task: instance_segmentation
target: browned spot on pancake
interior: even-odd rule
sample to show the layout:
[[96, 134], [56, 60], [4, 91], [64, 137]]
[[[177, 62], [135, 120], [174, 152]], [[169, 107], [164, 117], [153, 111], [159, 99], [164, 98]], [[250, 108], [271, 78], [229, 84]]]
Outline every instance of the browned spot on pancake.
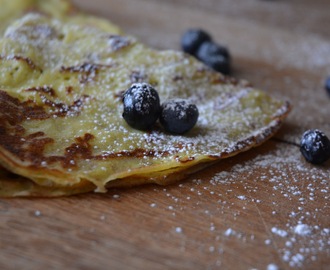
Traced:
[[91, 159], [93, 158], [92, 153], [92, 148], [90, 144], [89, 145], [89, 141], [93, 139], [95, 137], [91, 134], [87, 133], [82, 137], [80, 137], [74, 138], [75, 142], [70, 145], [69, 147], [65, 148], [64, 155], [62, 156], [51, 156], [46, 158], [46, 162], [48, 163], [52, 163], [58, 161], [62, 163], [63, 168], [72, 168], [77, 166], [77, 163], [79, 159]]
[[43, 155], [44, 150], [47, 144], [52, 143], [55, 141], [51, 138], [47, 137], [46, 138], [44, 133], [42, 132], [36, 132], [25, 137], [25, 141], [22, 145], [21, 150], [20, 148], [21, 152], [19, 155], [20, 156], [22, 160], [27, 160], [31, 161], [34, 165], [38, 165], [42, 164], [45, 160], [46, 159]]
[[35, 64], [30, 58], [16, 55], [11, 55], [13, 56], [9, 56], [3, 57], [5, 56], [0, 56], [0, 60], [9, 61], [11, 60], [24, 62], [26, 64], [33, 70], [38, 70], [36, 71], [42, 72], [42, 69], [36, 65]]
[[191, 142], [189, 143], [181, 142], [183, 141], [179, 142], [176, 144], [175, 143], [175, 148], [180, 150], [190, 148], [188, 147], [192, 147], [195, 145]]
[[173, 78], [173, 81], [182, 81], [183, 80], [183, 76], [179, 75], [175, 75]]
[[[38, 131], [30, 134], [26, 134], [26, 130], [22, 125], [24, 121], [41, 120], [56, 116], [64, 117], [70, 113], [79, 113], [81, 107], [83, 103], [83, 98], [88, 98], [87, 96], [75, 101], [74, 104], [69, 106], [62, 103], [53, 103], [48, 100], [45, 105], [60, 108], [57, 112], [48, 113], [43, 106], [37, 105], [31, 100], [22, 102], [17, 98], [10, 96], [7, 92], [0, 90], [0, 146], [8, 151], [18, 160], [30, 162], [29, 167], [40, 167], [57, 162], [61, 163], [63, 168], [76, 168], [79, 160], [86, 160], [90, 159], [99, 160], [104, 160], [116, 158], [133, 157], [139, 158], [148, 157], [166, 156], [170, 153], [143, 149], [138, 148], [132, 151], [109, 152], [93, 155], [90, 142], [95, 136], [87, 132], [84, 136], [74, 138], [74, 142], [63, 150], [63, 155], [55, 156], [47, 156], [44, 154], [45, 148], [48, 144], [54, 143], [54, 139], [49, 137], [42, 131]], [[38, 88], [37, 93], [44, 92]]]
[[222, 74], [220, 73], [214, 73], [212, 77], [210, 79], [210, 83], [213, 84], [233, 84], [231, 85], [235, 86], [241, 83], [241, 81], [240, 81], [235, 78], [230, 77]]
[[225, 83], [234, 85], [234, 86], [239, 84], [241, 82], [237, 79], [232, 77], [226, 76], [224, 76], [225, 80]]
[[99, 67], [99, 66], [94, 64], [84, 63], [84, 64], [77, 66], [64, 67], [64, 66], [61, 67], [60, 72], [65, 73], [65, 72], [74, 73], [80, 73], [80, 75], [79, 79], [80, 83], [86, 83], [93, 80], [97, 74]]
[[117, 51], [126, 47], [130, 45], [131, 43], [129, 38], [124, 36], [116, 35], [110, 35], [109, 38], [109, 45], [110, 45], [112, 50], [115, 51]]
[[131, 151], [121, 151], [117, 152], [105, 153], [101, 155], [97, 155], [92, 157], [92, 159], [103, 160], [111, 159], [114, 158], [118, 158], [133, 157], [138, 158], [164, 156], [162, 157], [170, 155], [168, 151], [161, 151], [163, 152], [158, 151], [150, 150], [139, 148], [136, 149]]
[[222, 75], [216, 76], [213, 77], [215, 78], [212, 78], [211, 84], [225, 84], [226, 82], [226, 77], [221, 74]]
[[87, 133], [82, 137], [74, 138], [75, 142], [65, 149], [63, 156], [54, 156], [48, 157], [44, 159], [47, 163], [52, 163], [57, 161], [61, 162], [64, 168], [73, 168], [77, 167], [79, 160], [107, 160], [117, 158], [136, 157], [134, 158], [154, 157], [162, 155], [162, 156], [166, 156], [170, 153], [166, 152], [161, 153], [156, 151], [143, 149], [138, 148], [132, 151], [109, 152], [97, 155], [93, 155], [92, 151], [92, 147], [89, 142], [94, 139], [94, 135]]
[[53, 142], [54, 140], [48, 137], [41, 131], [27, 135], [22, 123], [25, 121], [38, 120], [43, 120], [52, 117], [63, 117], [67, 115], [78, 115], [85, 100], [89, 98], [87, 95], [75, 101], [72, 105], [68, 105], [61, 103], [55, 103], [49, 100], [45, 100], [45, 105], [58, 109], [56, 111], [51, 113], [47, 112], [43, 106], [37, 105], [32, 101], [30, 100], [22, 102], [18, 99], [11, 96], [6, 92], [0, 90], [0, 145], [5, 149], [23, 161], [26, 160], [30, 161], [34, 165], [39, 165], [43, 162], [49, 162], [48, 158], [43, 156], [44, 149], [46, 145]]
[[11, 128], [7, 126], [4, 130], [3, 123], [1, 121], [0, 134], [0, 145], [5, 149], [10, 152], [16, 157], [17, 157], [22, 161], [30, 161], [34, 165], [40, 165], [44, 160], [43, 153], [46, 145], [53, 142], [52, 138], [45, 137], [45, 135], [43, 132], [39, 132], [33, 133], [24, 137], [21, 130], [17, 131], [15, 128], [9, 129]]
[[79, 114], [80, 114], [81, 108], [87, 100], [91, 98], [87, 95], [83, 95], [82, 97], [74, 101], [73, 104], [69, 105], [66, 104], [61, 102], [55, 102], [50, 100], [43, 96], [41, 96], [45, 99], [43, 100], [44, 104], [54, 109], [55, 107], [55, 111], [51, 113], [54, 116], [63, 117], [68, 115], [71, 116], [75, 116]]
[[30, 92], [38, 92], [47, 94], [53, 97], [57, 97], [56, 96], [55, 90], [51, 87], [47, 86], [37, 86], [39, 87], [34, 87], [26, 89], [25, 91]]
[[73, 90], [73, 87], [72, 86], [68, 86], [66, 87], [66, 91], [68, 94], [72, 94]]
[[6, 92], [0, 90], [0, 124], [1, 128], [5, 123], [9, 123], [12, 127], [13, 126], [22, 122], [26, 119], [31, 119], [35, 120], [46, 119], [50, 117], [41, 106], [38, 106], [32, 103], [31, 101], [21, 102], [18, 99], [11, 96]]
[[87, 73], [89, 74], [94, 72], [98, 69], [98, 65], [87, 63], [83, 63], [82, 65], [76, 66], [72, 66], [66, 67], [62, 66], [60, 70], [60, 72], [68, 72], [75, 73], [73, 72], [82, 73]]
[[43, 152], [44, 148], [47, 143], [50, 143], [54, 140], [50, 138], [44, 138], [44, 132], [37, 132], [24, 137], [25, 129], [20, 124], [27, 119], [36, 120], [46, 119], [50, 117], [43, 108], [29, 102], [20, 102], [19, 99], [12, 97], [3, 91], [0, 91], [0, 145], [22, 160], [29, 160], [39, 163], [40, 159], [36, 153], [36, 148], [38, 152]]
[[[80, 114], [81, 108], [86, 101], [90, 99], [90, 96], [86, 95], [84, 95], [78, 99], [73, 102], [73, 104], [68, 105], [62, 102], [56, 102], [52, 100], [51, 100], [44, 95], [44, 93], [51, 96], [52, 97], [56, 97], [56, 93], [54, 89], [48, 86], [40, 86], [42, 87], [37, 86], [39, 87], [34, 87], [26, 89], [25, 91], [29, 91], [30, 92], [34, 91], [38, 93], [41, 98], [43, 103], [47, 106], [51, 108], [52, 110], [49, 117], [54, 116], [63, 117], [68, 115], [73, 116]], [[27, 103], [32, 103], [32, 101], [27, 101]]]
[[86, 83], [91, 81], [95, 78], [98, 73], [100, 69], [105, 68], [110, 68], [113, 66], [111, 65], [104, 65], [88, 63], [83, 63], [83, 64], [75, 66], [71, 66], [67, 67], [63, 66], [60, 68], [60, 72], [63, 73], [67, 72], [70, 73], [78, 73], [80, 74], [79, 78], [79, 82], [82, 83]]

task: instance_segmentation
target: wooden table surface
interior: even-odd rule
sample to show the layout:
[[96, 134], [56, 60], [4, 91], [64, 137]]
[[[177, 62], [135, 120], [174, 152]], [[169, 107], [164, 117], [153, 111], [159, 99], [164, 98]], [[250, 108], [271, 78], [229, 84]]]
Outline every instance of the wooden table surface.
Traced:
[[110, 190], [107, 194], [91, 194], [55, 199], [0, 199], [0, 269], [220, 269], [330, 269], [330, 218], [329, 201], [330, 161], [321, 166], [310, 165], [302, 158], [297, 145], [304, 130], [311, 128], [320, 128], [330, 137], [330, 98], [324, 90], [324, 80], [330, 73], [330, 0], [275, 0], [271, 1], [247, 0], [77, 0], [76, 4], [88, 12], [108, 18], [121, 27], [126, 33], [134, 35], [144, 43], [159, 49], [179, 49], [180, 36], [185, 29], [192, 27], [200, 27], [210, 32], [217, 42], [228, 46], [233, 56], [233, 77], [248, 79], [254, 85], [280, 98], [290, 100], [294, 107], [284, 126], [276, 136], [258, 148], [221, 162], [179, 183], [164, 187], [152, 185], [129, 189]]

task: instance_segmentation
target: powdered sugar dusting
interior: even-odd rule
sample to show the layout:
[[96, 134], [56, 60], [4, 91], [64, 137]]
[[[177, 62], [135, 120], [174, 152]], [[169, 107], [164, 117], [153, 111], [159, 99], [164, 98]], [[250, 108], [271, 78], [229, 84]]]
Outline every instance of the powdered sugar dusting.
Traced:
[[281, 237], [285, 237], [289, 234], [284, 230], [280, 229], [276, 227], [273, 227], [271, 230], [271, 232]]
[[[252, 180], [268, 186], [270, 198], [277, 193], [286, 201], [292, 205], [292, 210], [287, 217], [281, 217], [286, 219], [285, 223], [278, 224], [274, 223], [270, 230], [273, 235], [271, 238], [278, 243], [283, 243], [283, 248], [279, 250], [282, 255], [282, 260], [292, 267], [302, 267], [307, 261], [316, 260], [318, 252], [325, 252], [329, 243], [327, 235], [328, 229], [320, 227], [317, 222], [316, 217], [320, 211], [324, 212], [329, 206], [328, 204], [329, 198], [328, 194], [330, 174], [329, 170], [316, 167], [306, 167], [306, 163], [302, 158], [298, 147], [292, 146], [287, 148], [285, 144], [278, 144], [271, 152], [258, 156], [242, 164], [235, 164], [230, 171], [224, 171], [220, 172], [211, 178], [210, 183], [213, 185], [229, 185], [236, 182], [243, 172], [247, 178], [253, 172], [253, 168], [268, 168], [263, 173], [262, 169], [257, 179]], [[323, 199], [325, 202], [323, 209], [318, 208], [313, 210], [309, 207], [307, 207], [308, 203], [318, 199]], [[253, 194], [252, 202], [256, 204], [259, 190], [255, 190], [244, 184], [249, 192], [249, 194]], [[272, 245], [272, 239], [266, 239], [263, 243], [267, 246]], [[271, 202], [275, 207], [279, 207], [279, 202]], [[276, 210], [270, 213], [275, 216], [279, 214]], [[307, 186], [307, 192], [302, 189], [301, 185]], [[237, 198], [242, 200], [242, 195], [238, 195]], [[307, 225], [306, 220], [310, 220]]]
[[312, 232], [312, 228], [309, 226], [305, 224], [298, 224], [294, 229], [294, 233], [295, 233], [299, 235], [306, 236], [311, 234]]
[[[151, 86], [145, 83], [133, 83], [130, 88], [131, 93], [134, 97], [134, 109], [141, 114], [143, 114], [148, 115], [148, 114], [153, 108], [154, 104], [158, 102], [159, 104], [159, 100], [158, 96], [154, 90]], [[127, 95], [125, 99], [125, 103], [126, 103], [128, 107], [133, 107], [133, 101], [131, 97]]]
[[279, 270], [280, 268], [275, 264], [270, 264], [267, 266], [267, 270]]
[[179, 119], [185, 119], [187, 118], [188, 110], [189, 108], [191, 111], [192, 107], [194, 109], [196, 108], [191, 105], [193, 104], [187, 101], [188, 100], [181, 99], [177, 98], [179, 99], [174, 99], [168, 100], [162, 104], [163, 110], [168, 110], [174, 113], [178, 118]]
[[[238, 157], [226, 160], [218, 164], [214, 174], [203, 173], [203, 180], [197, 177], [175, 188], [167, 188], [160, 191], [159, 195], [163, 194], [168, 200], [168, 205], [164, 205], [171, 216], [176, 218], [177, 224], [185, 231], [185, 235], [193, 237], [198, 229], [207, 227], [207, 232], [204, 236], [201, 252], [214, 254], [213, 264], [220, 264], [229, 253], [251, 252], [253, 255], [258, 249], [260, 259], [264, 264], [250, 263], [257, 269], [279, 269], [307, 267], [319, 263], [321, 258], [329, 252], [329, 245], [330, 227], [326, 226], [329, 206], [329, 182], [330, 176], [327, 168], [311, 166], [303, 159], [297, 146], [272, 141], [266, 146], [261, 148], [257, 155], [245, 155], [253, 158], [246, 159], [244, 154]], [[195, 214], [199, 216], [195, 219], [196, 224], [191, 224], [181, 218]], [[323, 202], [322, 206], [316, 207], [314, 201]], [[183, 249], [188, 249], [189, 244], [182, 244]], [[245, 213], [249, 215], [248, 220]]]

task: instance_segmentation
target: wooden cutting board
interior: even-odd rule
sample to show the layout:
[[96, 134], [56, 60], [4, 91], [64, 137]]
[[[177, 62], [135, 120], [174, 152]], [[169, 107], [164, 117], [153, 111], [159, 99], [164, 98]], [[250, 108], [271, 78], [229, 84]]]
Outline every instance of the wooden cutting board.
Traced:
[[76, 0], [77, 5], [86, 11], [109, 19], [120, 26], [126, 33], [134, 35], [150, 46], [161, 49], [179, 49], [180, 36], [185, 29], [192, 27], [200, 27], [210, 32], [216, 41], [229, 47], [233, 57], [233, 76], [251, 81], [255, 86], [283, 99], [290, 100], [294, 108], [282, 129], [275, 137], [260, 147], [224, 161], [195, 175], [180, 183], [164, 187], [152, 185], [129, 189], [110, 190], [107, 194], [93, 194], [53, 199], [0, 199], [0, 269], [261, 269], [330, 269], [330, 218], [329, 201], [330, 161], [321, 166], [310, 165], [302, 158], [297, 145], [304, 130], [311, 128], [320, 128], [330, 137], [330, 98], [324, 90], [324, 80], [330, 73], [330, 4], [328, 0], [271, 1], [253, 0], [172, 0], [168, 1], [154, 0]]

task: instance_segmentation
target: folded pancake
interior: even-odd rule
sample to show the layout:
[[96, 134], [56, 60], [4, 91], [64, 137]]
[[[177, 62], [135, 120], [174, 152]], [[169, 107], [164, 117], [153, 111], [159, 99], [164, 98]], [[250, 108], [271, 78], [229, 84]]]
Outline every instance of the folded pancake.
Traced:
[[[168, 51], [158, 51], [148, 48], [132, 37], [110, 33], [92, 25], [80, 24], [75, 21], [62, 22], [56, 19], [36, 14], [29, 14], [10, 25], [0, 43], [0, 164], [11, 172], [29, 179], [38, 186], [50, 189], [54, 187], [69, 190], [82, 186], [102, 192], [109, 186], [135, 185], [152, 182], [166, 184], [181, 178], [221, 159], [229, 157], [263, 143], [277, 131], [290, 109], [289, 103], [275, 99], [243, 82], [239, 82], [212, 71], [196, 60], [180, 52]], [[136, 130], [127, 125], [122, 116], [122, 93], [134, 82], [148, 82], [156, 88], [162, 101], [172, 98], [185, 98], [196, 104], [200, 115], [196, 126], [184, 136], [166, 134], [158, 124], [149, 132]]]

